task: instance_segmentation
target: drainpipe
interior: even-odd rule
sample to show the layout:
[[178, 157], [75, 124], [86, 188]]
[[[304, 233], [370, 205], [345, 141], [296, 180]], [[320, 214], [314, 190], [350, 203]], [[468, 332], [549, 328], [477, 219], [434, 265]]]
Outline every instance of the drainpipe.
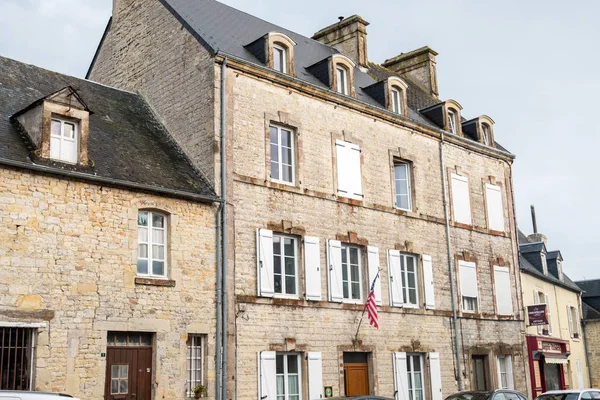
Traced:
[[222, 232], [221, 221], [221, 216], [223, 205], [223, 203], [220, 203], [218, 209], [216, 220], [216, 263], [217, 267], [216, 298], [217, 307], [216, 312], [216, 342], [215, 346], [216, 350], [216, 362], [215, 366], [216, 374], [216, 392], [215, 396], [216, 400], [221, 400], [221, 351], [222, 309], [222, 294], [221, 290], [222, 286], [222, 271], [221, 248], [221, 236]]
[[450, 283], [450, 287], [452, 310], [452, 322], [454, 330], [454, 349], [457, 365], [458, 377], [457, 375], [458, 391], [462, 391], [463, 389], [462, 371], [461, 362], [458, 322], [456, 304], [455, 282], [452, 259], [450, 236], [449, 213], [447, 199], [447, 191], [444, 156], [444, 133], [441, 133], [440, 149], [441, 171], [441, 175], [443, 194], [443, 201], [445, 216], [446, 238], [448, 264]]
[[222, 371], [221, 375], [222, 383], [222, 400], [227, 398], [227, 329], [228, 327], [227, 318], [227, 235], [226, 212], [227, 208], [226, 185], [226, 90], [226, 77], [227, 59], [225, 56], [221, 68], [221, 97], [220, 101], [221, 121], [221, 187], [222, 210], [221, 214], [222, 236], [222, 309]]

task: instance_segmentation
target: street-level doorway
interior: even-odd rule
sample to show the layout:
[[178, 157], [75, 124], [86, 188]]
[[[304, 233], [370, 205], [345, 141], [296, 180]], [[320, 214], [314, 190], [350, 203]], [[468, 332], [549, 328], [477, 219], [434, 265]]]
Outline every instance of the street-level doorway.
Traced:
[[345, 396], [353, 396], [370, 395], [369, 382], [368, 353], [356, 352], [346, 352], [343, 354], [344, 370], [344, 376]]
[[471, 386], [472, 390], [484, 391], [488, 391], [491, 387], [490, 383], [489, 374], [488, 357], [485, 355], [472, 355], [472, 361]]
[[109, 332], [107, 343], [107, 356], [105, 386], [105, 400], [151, 400], [152, 355], [152, 333]]
[[545, 363], [543, 367], [544, 371], [545, 385], [545, 391], [554, 390], [561, 390], [562, 386], [561, 380], [562, 370], [560, 364]]

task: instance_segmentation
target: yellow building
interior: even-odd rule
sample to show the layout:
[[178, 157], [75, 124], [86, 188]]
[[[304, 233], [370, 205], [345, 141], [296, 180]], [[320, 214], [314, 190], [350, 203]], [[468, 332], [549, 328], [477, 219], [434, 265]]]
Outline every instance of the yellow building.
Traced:
[[562, 271], [562, 257], [559, 251], [546, 251], [546, 237], [538, 233], [526, 237], [520, 233], [519, 240], [520, 265], [524, 307], [527, 314], [527, 306], [546, 304], [546, 325], [536, 325], [530, 313], [527, 323], [526, 336], [533, 398], [548, 390], [590, 387], [584, 340], [581, 325], [581, 290]]

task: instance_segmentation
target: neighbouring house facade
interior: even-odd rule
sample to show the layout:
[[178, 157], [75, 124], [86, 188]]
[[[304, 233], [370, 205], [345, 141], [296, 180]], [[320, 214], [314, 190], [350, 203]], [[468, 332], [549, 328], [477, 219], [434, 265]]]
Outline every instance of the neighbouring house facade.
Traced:
[[214, 386], [214, 355], [215, 315], [215, 192], [183, 153], [140, 95], [60, 74], [0, 57], [0, 283], [0, 389], [63, 391], [83, 399], [119, 399], [182, 398], [198, 383]]
[[537, 233], [527, 236], [520, 232], [519, 238], [521, 279], [522, 285], [524, 307], [545, 304], [547, 324], [533, 326], [529, 320], [526, 332], [526, 337], [531, 379], [532, 391], [534, 397], [548, 390], [578, 389], [590, 387], [585, 339], [582, 329], [581, 318], [581, 290], [563, 271], [563, 259], [560, 251], [548, 251], [546, 247], [547, 240], [544, 235]]
[[591, 280], [577, 281], [576, 284], [582, 291], [581, 298], [582, 302], [583, 330], [588, 360], [588, 364], [591, 387], [600, 387], [600, 381], [600, 311], [600, 279], [593, 279]]
[[[427, 47], [374, 64], [367, 57], [366, 22], [358, 16], [349, 17], [308, 38], [214, 1], [152, 0], [116, 0], [110, 22], [87, 75], [93, 80], [128, 90], [140, 91], [190, 158], [216, 188], [221, 182], [220, 135], [226, 136], [227, 242], [226, 295], [227, 302], [226, 397], [235, 399], [304, 400], [323, 397], [330, 389], [333, 395], [375, 394], [403, 400], [439, 400], [461, 387], [477, 389], [512, 388], [528, 393], [529, 369], [522, 332], [525, 328], [518, 265], [517, 233], [514, 222], [511, 168], [514, 156], [496, 143], [491, 117], [463, 118], [459, 102], [438, 99], [435, 52]], [[379, 330], [359, 322], [373, 280], [379, 315]]]

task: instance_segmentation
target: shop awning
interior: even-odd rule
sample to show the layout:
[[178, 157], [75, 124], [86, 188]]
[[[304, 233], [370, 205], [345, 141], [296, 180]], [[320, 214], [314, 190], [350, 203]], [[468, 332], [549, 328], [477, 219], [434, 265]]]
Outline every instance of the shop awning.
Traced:
[[544, 358], [544, 362], [548, 364], [568, 364], [567, 356], [563, 356], [557, 355], [555, 356], [545, 356]]

